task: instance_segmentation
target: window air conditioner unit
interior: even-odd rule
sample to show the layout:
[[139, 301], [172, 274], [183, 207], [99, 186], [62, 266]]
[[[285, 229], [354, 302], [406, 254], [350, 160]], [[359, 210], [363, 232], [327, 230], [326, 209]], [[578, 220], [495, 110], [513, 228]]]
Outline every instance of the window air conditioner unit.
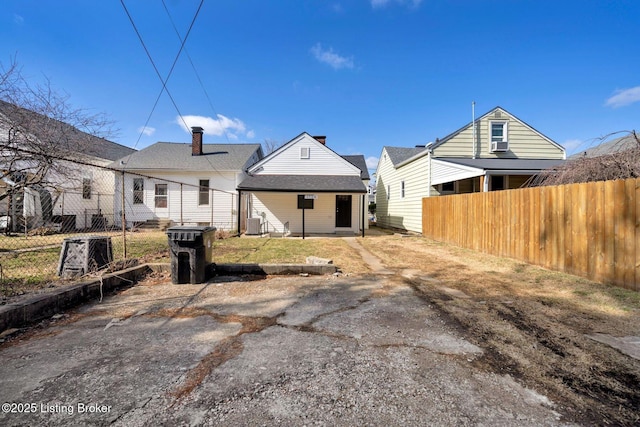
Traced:
[[491, 144], [491, 152], [504, 152], [508, 151], [508, 141], [492, 141]]

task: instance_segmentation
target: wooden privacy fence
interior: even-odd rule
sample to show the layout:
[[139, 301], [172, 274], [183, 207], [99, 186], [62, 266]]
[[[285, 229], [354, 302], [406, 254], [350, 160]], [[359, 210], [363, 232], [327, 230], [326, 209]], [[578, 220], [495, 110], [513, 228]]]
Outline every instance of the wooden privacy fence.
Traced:
[[640, 291], [640, 178], [491, 192], [423, 198], [422, 228], [423, 236], [495, 255], [509, 257], [548, 268], [581, 276], [600, 282]]

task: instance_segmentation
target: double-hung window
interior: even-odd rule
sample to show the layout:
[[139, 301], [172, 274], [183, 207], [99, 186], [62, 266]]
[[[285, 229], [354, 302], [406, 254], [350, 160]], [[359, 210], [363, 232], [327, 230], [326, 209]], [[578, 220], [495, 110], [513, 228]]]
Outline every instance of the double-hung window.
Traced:
[[209, 205], [209, 188], [210, 190], [209, 183], [210, 181], [207, 179], [202, 179], [204, 180], [199, 180], [199, 190], [198, 205], [200, 206]]
[[155, 208], [167, 208], [168, 204], [167, 202], [168, 194], [167, 184], [155, 184]]
[[133, 181], [133, 204], [143, 204], [144, 202], [144, 179], [142, 178], [134, 178]]

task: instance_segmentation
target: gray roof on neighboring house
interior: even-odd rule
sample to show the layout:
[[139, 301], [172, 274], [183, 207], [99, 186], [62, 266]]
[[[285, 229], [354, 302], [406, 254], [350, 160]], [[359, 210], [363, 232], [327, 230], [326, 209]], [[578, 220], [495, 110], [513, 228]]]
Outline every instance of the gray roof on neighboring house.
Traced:
[[426, 150], [426, 147], [417, 147], [413, 148], [397, 147], [385, 146], [386, 151], [390, 159], [394, 166], [396, 166], [406, 160]]
[[131, 148], [84, 132], [71, 125], [35, 112], [28, 110], [7, 102], [0, 100], [0, 121], [4, 121], [7, 125], [12, 126], [24, 127], [26, 131], [40, 140], [54, 141], [61, 152], [67, 150], [71, 153], [80, 153], [107, 160], [117, 160], [136, 151]]
[[110, 166], [118, 169], [135, 170], [181, 170], [204, 171], [212, 170], [223, 171], [233, 171], [242, 170], [251, 156], [257, 151], [262, 153], [260, 144], [203, 144], [203, 155], [193, 156], [191, 143], [159, 142], [114, 162]]
[[318, 192], [341, 193], [366, 193], [367, 189], [360, 177], [354, 176], [318, 175], [257, 175], [250, 176], [243, 180], [238, 187], [239, 190], [260, 191], [291, 192]]
[[594, 157], [621, 152], [635, 148], [640, 148], [640, 143], [633, 134], [628, 134], [628, 135], [602, 143], [597, 146], [579, 152], [569, 157], [571, 158], [584, 157]]
[[494, 158], [480, 158], [476, 159], [443, 157], [433, 159], [486, 170], [545, 170], [564, 163], [565, 160], [558, 159], [554, 160], [544, 159], [516, 159]]
[[366, 161], [363, 155], [344, 155], [340, 157], [342, 157], [349, 162], [360, 169], [361, 173], [361, 179], [366, 180], [370, 179], [367, 166]]

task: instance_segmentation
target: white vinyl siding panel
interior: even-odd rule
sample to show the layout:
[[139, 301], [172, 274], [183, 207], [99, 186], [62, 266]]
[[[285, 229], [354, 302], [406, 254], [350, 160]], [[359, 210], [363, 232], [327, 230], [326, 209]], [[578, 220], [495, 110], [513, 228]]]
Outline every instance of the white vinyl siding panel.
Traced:
[[[261, 163], [254, 174], [278, 175], [352, 175], [360, 176], [360, 170], [356, 167], [311, 137], [304, 136], [282, 148], [277, 154]], [[301, 159], [301, 149], [308, 148], [309, 158]]]
[[479, 176], [484, 174], [484, 170], [456, 165], [448, 162], [440, 161], [436, 159], [432, 159], [432, 172], [431, 183], [434, 187], [439, 184], [456, 181]]
[[[210, 205], [198, 205], [200, 180], [206, 177], [206, 173], [200, 172], [173, 174], [151, 171], [148, 175], [153, 175], [157, 178], [144, 178], [143, 204], [133, 204], [133, 179], [136, 175], [126, 175], [125, 182], [125, 197], [126, 219], [129, 226], [134, 222], [141, 222], [155, 218], [163, 218], [170, 219], [177, 224], [193, 225], [202, 224], [212, 225], [220, 229], [235, 229], [237, 225], [237, 194], [235, 187], [238, 180], [235, 172], [221, 172], [212, 174], [209, 178], [210, 182]], [[168, 194], [168, 203], [167, 208], [155, 208], [155, 184], [167, 184]], [[117, 216], [114, 221], [119, 224], [121, 176], [117, 176], [116, 194]], [[183, 183], [182, 187], [179, 182]]]

